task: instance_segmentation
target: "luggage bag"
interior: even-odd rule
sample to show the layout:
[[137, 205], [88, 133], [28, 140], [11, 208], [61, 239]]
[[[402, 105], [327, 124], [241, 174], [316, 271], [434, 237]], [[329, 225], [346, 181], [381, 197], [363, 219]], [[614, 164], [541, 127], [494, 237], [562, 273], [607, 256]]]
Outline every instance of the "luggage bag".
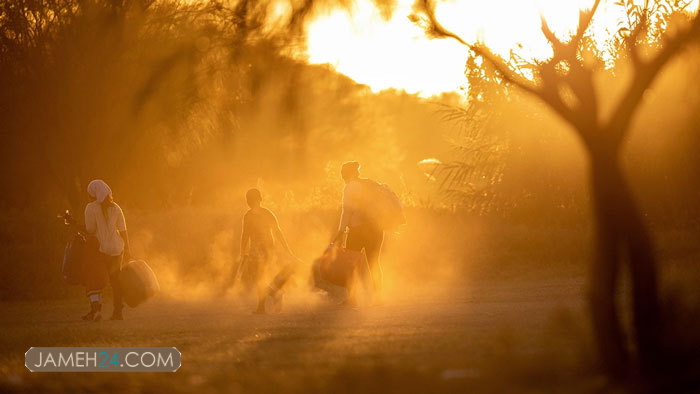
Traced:
[[314, 270], [317, 274], [317, 281], [323, 281], [338, 286], [346, 288], [350, 288], [355, 279], [361, 279], [366, 280], [369, 276], [369, 269], [366, 257], [363, 252], [353, 251], [340, 247], [332, 247], [327, 249], [321, 257], [314, 262], [315, 269]]
[[159, 284], [155, 275], [151, 268], [142, 260], [133, 260], [123, 266], [119, 276], [124, 302], [132, 308], [137, 306], [153, 296], [159, 291]]

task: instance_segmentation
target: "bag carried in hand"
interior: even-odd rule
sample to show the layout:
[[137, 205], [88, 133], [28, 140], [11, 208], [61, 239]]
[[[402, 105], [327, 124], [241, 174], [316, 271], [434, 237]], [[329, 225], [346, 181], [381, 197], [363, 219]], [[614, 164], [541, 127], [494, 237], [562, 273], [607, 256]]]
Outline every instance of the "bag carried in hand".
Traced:
[[124, 302], [132, 308], [137, 306], [153, 296], [159, 291], [159, 284], [155, 275], [151, 268], [142, 260], [133, 260], [123, 266], [119, 276]]
[[322, 286], [318, 286], [319, 282], [325, 282], [346, 288], [350, 288], [356, 277], [368, 277], [369, 271], [366, 255], [362, 252], [348, 250], [340, 247], [332, 247], [327, 249], [321, 257], [314, 262], [314, 270], [317, 274], [316, 282], [318, 287], [323, 288]]
[[393, 230], [402, 225], [406, 224], [406, 218], [404, 212], [404, 205], [396, 194], [385, 184], [380, 183], [370, 179], [362, 179], [363, 185], [365, 190], [366, 206], [368, 216], [378, 227], [384, 230]]

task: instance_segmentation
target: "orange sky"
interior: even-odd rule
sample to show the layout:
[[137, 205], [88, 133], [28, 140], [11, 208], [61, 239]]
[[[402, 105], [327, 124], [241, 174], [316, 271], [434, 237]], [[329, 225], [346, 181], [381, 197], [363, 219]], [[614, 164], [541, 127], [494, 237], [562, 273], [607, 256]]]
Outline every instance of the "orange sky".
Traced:
[[[467, 56], [466, 48], [452, 40], [428, 40], [421, 29], [408, 20], [413, 0], [399, 0], [397, 8], [390, 20], [384, 21], [370, 0], [356, 0], [350, 11], [339, 9], [319, 16], [308, 25], [307, 54], [310, 62], [316, 64], [328, 63], [338, 71], [361, 83], [369, 85], [374, 92], [391, 88], [403, 89], [424, 97], [456, 90], [465, 85], [464, 66]], [[576, 27], [579, 10], [589, 8], [594, 0], [455, 0], [438, 2], [437, 15], [443, 25], [459, 34], [466, 40], [472, 42], [481, 40], [498, 53], [507, 56], [511, 49], [515, 49], [523, 56], [533, 58], [546, 58], [551, 52], [540, 30], [540, 14], [544, 15], [555, 32], [562, 37]], [[623, 10], [611, 1], [603, 1], [592, 26], [595, 39], [602, 41], [617, 29]]]

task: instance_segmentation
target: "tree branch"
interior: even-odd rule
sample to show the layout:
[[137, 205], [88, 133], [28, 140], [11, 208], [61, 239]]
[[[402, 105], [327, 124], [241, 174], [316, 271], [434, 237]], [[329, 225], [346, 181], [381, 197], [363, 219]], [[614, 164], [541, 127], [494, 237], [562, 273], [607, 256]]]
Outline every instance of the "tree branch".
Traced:
[[579, 21], [576, 34], [572, 38], [569, 45], [574, 48], [578, 48], [579, 44], [585, 33], [589, 27], [592, 20], [600, 4], [600, 0], [596, 0], [590, 10], [581, 10], [579, 13]]
[[642, 15], [636, 25], [625, 39], [627, 50], [629, 54], [634, 66], [637, 67], [641, 64], [641, 60], [637, 48], [637, 43], [640, 35], [646, 30], [647, 20], [646, 12], [642, 14]]
[[[600, 0], [596, 0], [593, 6], [590, 10], [580, 13], [577, 33], [568, 42], [564, 43], [555, 36], [544, 18], [542, 18], [542, 31], [552, 46], [555, 55], [546, 63], [537, 65], [535, 78], [540, 80], [540, 84], [531, 81], [519, 73], [502, 58], [483, 45], [468, 43], [457, 34], [447, 29], [436, 20], [434, 0], [420, 0], [415, 4], [416, 11], [425, 15], [427, 22], [426, 30], [430, 36], [438, 38], [452, 38], [471, 49], [476, 54], [481, 56], [495, 68], [505, 82], [512, 84], [536, 96], [548, 105], [558, 114], [578, 131], [586, 129], [591, 117], [597, 118], [597, 112], [596, 99], [590, 71], [580, 65], [577, 58], [577, 52], [579, 43], [589, 26], [595, 12], [599, 6]], [[571, 88], [579, 102], [583, 104], [572, 108], [564, 102], [560, 91], [563, 86]], [[557, 72], [556, 67], [561, 60], [567, 60], [569, 68], [566, 73], [561, 74]]]
[[447, 29], [436, 19], [435, 12], [435, 5], [433, 0], [419, 0], [416, 4], [420, 6], [418, 11], [422, 13], [428, 18], [428, 24], [427, 29], [429, 34], [437, 38], [450, 38], [455, 40], [467, 47], [475, 53], [481, 56], [487, 61], [493, 65], [506, 82], [511, 83], [522, 89], [534, 94], [539, 94], [536, 84], [523, 77], [510, 67], [504, 59], [490, 51], [487, 47], [468, 43], [457, 34]]
[[[662, 68], [689, 42], [700, 38], [700, 14], [696, 14], [692, 19], [690, 27], [672, 37], [666, 40], [662, 49], [650, 60], [644, 61], [639, 59], [633, 63], [634, 67], [634, 75], [631, 84], [614, 110], [608, 123], [607, 128], [609, 133], [618, 133], [614, 136], [619, 144], [624, 138], [624, 133], [627, 129], [636, 110], [642, 100], [644, 92], [649, 88]], [[636, 45], [629, 50], [636, 51]]]
[[565, 44], [558, 39], [549, 26], [547, 21], [543, 14], [540, 15], [541, 23], [541, 30], [546, 39], [548, 40], [552, 48], [555, 53], [557, 52], [557, 48], [561, 48]]

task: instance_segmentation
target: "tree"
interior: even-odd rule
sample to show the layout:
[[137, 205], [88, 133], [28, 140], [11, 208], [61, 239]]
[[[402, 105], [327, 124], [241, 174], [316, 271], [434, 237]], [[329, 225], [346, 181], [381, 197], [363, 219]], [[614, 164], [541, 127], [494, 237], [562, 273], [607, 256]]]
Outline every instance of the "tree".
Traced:
[[[187, 123], [195, 109], [201, 108], [202, 96], [207, 87], [201, 70], [210, 58], [223, 24], [216, 22], [225, 18], [223, 9], [215, 3], [181, 4], [144, 0], [118, 1], [96, 0], [51, 0], [43, 2], [12, 0], [0, 4], [0, 81], [4, 88], [0, 93], [0, 116], [3, 126], [2, 143], [4, 151], [1, 160], [8, 167], [23, 158], [33, 157], [2, 176], [11, 190], [2, 200], [12, 206], [34, 206], [51, 202], [69, 205], [76, 212], [82, 211], [86, 182], [95, 177], [106, 178], [119, 191], [127, 179], [131, 190], [145, 189], [162, 168], [170, 144], [189, 138]], [[155, 169], [146, 180], [142, 168]]]
[[478, 214], [484, 214], [497, 208], [496, 189], [501, 182], [506, 164], [505, 154], [508, 149], [508, 139], [503, 132], [497, 132], [495, 123], [502, 118], [498, 108], [507, 100], [505, 87], [499, 83], [498, 76], [493, 68], [481, 66], [478, 56], [470, 56], [467, 61], [466, 71], [469, 88], [466, 93], [466, 104], [451, 104], [435, 103], [440, 107], [436, 112], [440, 119], [455, 126], [447, 140], [451, 148], [444, 158], [440, 157], [425, 159], [419, 162], [429, 180], [435, 181], [443, 197], [443, 201], [453, 208], [457, 208]]
[[[0, 200], [0, 204], [27, 207], [50, 202], [60, 207], [68, 204], [76, 213], [83, 210], [86, 182], [95, 177], [104, 178], [118, 190], [120, 202], [128, 198], [127, 189], [141, 201], [165, 199], [172, 188], [166, 186], [173, 177], [172, 166], [197, 150], [215, 134], [232, 134], [240, 131], [230, 124], [241, 121], [238, 111], [255, 94], [261, 80], [281, 71], [266, 66], [268, 61], [283, 62], [292, 83], [299, 74], [287, 65], [293, 62], [282, 53], [284, 49], [300, 41], [303, 24], [313, 5], [311, 1], [296, 2], [284, 19], [272, 27], [268, 21], [274, 1], [242, 1], [223, 4], [217, 1], [89, 0], [51, 0], [43, 1], [9, 0], [0, 2], [0, 133], [0, 164], [14, 169], [0, 175], [0, 179], [9, 191]], [[297, 139], [304, 143], [306, 129], [301, 120], [291, 119], [303, 102], [296, 96], [299, 90], [290, 82], [286, 98], [288, 130], [298, 131]], [[12, 167], [19, 159], [36, 156], [33, 161]], [[150, 199], [143, 196], [144, 189], [148, 191]]]
[[[577, 31], [566, 41], [556, 37], [543, 17], [541, 28], [553, 51], [553, 56], [547, 60], [523, 65], [502, 58], [483, 45], [469, 43], [442, 25], [435, 16], [435, 3], [431, 0], [419, 0], [414, 21], [421, 23], [430, 37], [455, 39], [485, 60], [497, 70], [504, 82], [536, 97], [567, 122], [579, 138], [587, 153], [596, 227], [596, 252], [589, 280], [589, 297], [594, 333], [604, 370], [615, 379], [628, 375], [633, 357], [624, 340], [615, 302], [618, 275], [623, 261], [627, 257], [633, 285], [634, 341], [636, 348], [635, 356], [644, 371], [651, 372], [661, 359], [662, 325], [660, 319], [656, 261], [650, 235], [621, 170], [620, 153], [632, 121], [646, 91], [666, 64], [690, 42], [700, 37], [700, 16], [694, 16], [688, 26], [672, 34], [670, 30], [661, 35], [658, 48], [645, 47], [644, 39], [653, 9], [647, 4], [634, 10], [640, 15], [624, 37], [624, 50], [616, 55], [629, 57], [632, 68], [632, 79], [608, 116], [604, 118], [593, 76], [599, 70], [589, 62], [590, 48], [586, 33], [601, 0], [596, 0], [590, 10], [580, 12]], [[688, 6], [678, 1], [665, 1], [663, 9], [656, 9], [669, 15]]]

